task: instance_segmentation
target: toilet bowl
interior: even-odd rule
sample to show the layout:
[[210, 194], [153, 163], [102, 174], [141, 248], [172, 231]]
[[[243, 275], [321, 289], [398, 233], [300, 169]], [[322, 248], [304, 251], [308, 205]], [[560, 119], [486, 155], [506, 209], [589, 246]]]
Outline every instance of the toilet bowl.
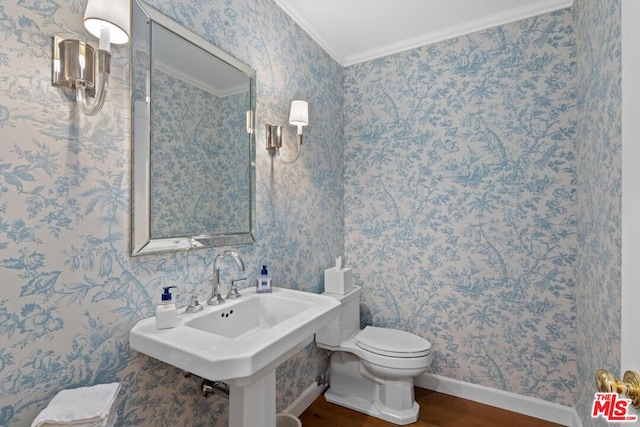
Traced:
[[327, 401], [400, 425], [410, 424], [417, 420], [420, 406], [414, 401], [413, 378], [424, 373], [432, 362], [431, 345], [428, 341], [416, 335], [395, 329], [367, 326], [363, 330], [359, 330], [359, 300], [362, 291], [360, 287], [355, 287], [352, 291], [344, 295], [324, 293], [341, 301], [341, 317], [316, 333], [316, 343], [318, 347], [332, 351], [329, 380], [330, 386], [325, 395]]

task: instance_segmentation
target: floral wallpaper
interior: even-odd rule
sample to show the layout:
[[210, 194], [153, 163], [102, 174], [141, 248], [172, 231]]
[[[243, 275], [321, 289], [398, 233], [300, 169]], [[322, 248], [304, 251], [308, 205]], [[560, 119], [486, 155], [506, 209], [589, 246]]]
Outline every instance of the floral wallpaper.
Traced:
[[[578, 55], [577, 74], [578, 80], [577, 103], [579, 122], [576, 135], [578, 203], [577, 231], [579, 250], [577, 259], [576, 280], [579, 285], [576, 295], [578, 319], [578, 342], [577, 375], [579, 387], [577, 391], [576, 408], [579, 414], [589, 414], [595, 393], [594, 376], [597, 369], [606, 368], [617, 374], [621, 374], [621, 338], [620, 334], [621, 316], [621, 182], [622, 178], [621, 79], [621, 1], [609, 1], [587, 0], [576, 4], [576, 34]], [[595, 420], [586, 415], [582, 418], [584, 426], [608, 425], [602, 418]]]
[[[593, 375], [598, 366], [619, 366], [620, 248], [620, 45], [619, 1], [576, 1], [572, 9], [537, 17], [349, 67], [345, 80], [345, 251], [358, 283], [364, 287], [363, 323], [409, 330], [430, 340], [435, 350], [432, 373], [576, 407], [581, 418], [589, 423], [594, 392]], [[602, 348], [614, 348], [610, 355], [603, 354]]]
[[161, 71], [155, 69], [152, 75], [154, 102], [152, 112], [152, 128], [159, 130], [152, 135], [151, 166], [151, 238], [161, 238], [248, 231], [249, 211], [249, 166], [247, 161], [249, 136], [246, 130], [246, 112], [250, 107], [249, 92], [221, 97]]
[[572, 11], [563, 10], [350, 67], [345, 80], [345, 179], [346, 255], [364, 289], [364, 306], [370, 323], [408, 330], [430, 340], [435, 348], [431, 373], [570, 405], [575, 384], [576, 357], [575, 268], [577, 248], [575, 221], [577, 213], [575, 147], [576, 120], [575, 77], [575, 41]]
[[[128, 332], [139, 319], [152, 315], [163, 285], [178, 285], [182, 304], [193, 289], [203, 298], [210, 290], [213, 258], [220, 249], [130, 258], [129, 253], [130, 127], [128, 47], [114, 47], [109, 95], [103, 111], [94, 117], [83, 116], [74, 107], [71, 94], [50, 85], [51, 38], [53, 34], [90, 40], [81, 27], [85, 1], [57, 0], [42, 2], [7, 0], [0, 5], [0, 426], [27, 426], [59, 389], [118, 381], [122, 386], [116, 405], [121, 426], [167, 426], [226, 425], [228, 403], [220, 397], [202, 398], [197, 378], [185, 379], [180, 371], [128, 349]], [[277, 285], [320, 293], [323, 271], [343, 249], [342, 69], [271, 0], [227, 0], [223, 1], [155, 0], [152, 5], [257, 70], [257, 129], [264, 129], [265, 122], [285, 124], [291, 99], [307, 98], [312, 122], [305, 130], [305, 149], [296, 164], [285, 166], [266, 152], [263, 132], [257, 132], [257, 205], [256, 244], [236, 248], [250, 273], [266, 263]], [[277, 369], [277, 409], [284, 409], [312, 383], [323, 367], [323, 354], [311, 345]], [[223, 264], [223, 282], [228, 284], [233, 267]], [[287, 127], [285, 142], [289, 148], [294, 130]]]
[[[342, 69], [271, 0], [152, 0], [152, 5], [257, 70], [257, 130], [266, 123], [286, 124], [290, 99], [308, 99], [311, 116], [300, 160], [287, 166], [264, 150], [264, 133], [257, 132], [257, 243], [237, 248], [250, 272], [266, 263], [277, 285], [321, 293], [323, 271], [343, 250], [363, 291], [362, 323], [398, 327], [428, 338], [434, 345], [433, 373], [576, 407], [586, 426], [594, 391], [591, 377], [594, 366], [619, 366], [619, 355], [598, 352], [602, 340], [614, 349], [619, 341], [620, 177], [619, 0], [576, 0], [574, 8], [529, 19]], [[70, 93], [50, 86], [50, 36], [56, 34], [86, 39], [81, 22], [85, 3], [69, 0], [41, 2], [10, 0], [0, 3], [0, 327], [0, 426], [27, 426], [59, 389], [118, 381], [123, 386], [116, 404], [120, 426], [226, 425], [228, 403], [219, 397], [201, 398], [197, 378], [185, 379], [180, 371], [128, 349], [128, 331], [139, 319], [152, 315], [162, 286], [179, 285], [181, 302], [192, 289], [204, 297], [209, 289], [216, 249], [129, 258], [130, 115], [127, 47], [114, 47], [109, 97], [103, 111], [95, 117], [83, 117], [74, 107]], [[323, 355], [311, 345], [277, 369], [278, 409], [286, 407], [309, 386], [324, 367]], [[286, 129], [284, 156], [293, 141], [293, 129]], [[603, 294], [612, 309], [603, 312]], [[227, 283], [233, 266], [224, 266]]]

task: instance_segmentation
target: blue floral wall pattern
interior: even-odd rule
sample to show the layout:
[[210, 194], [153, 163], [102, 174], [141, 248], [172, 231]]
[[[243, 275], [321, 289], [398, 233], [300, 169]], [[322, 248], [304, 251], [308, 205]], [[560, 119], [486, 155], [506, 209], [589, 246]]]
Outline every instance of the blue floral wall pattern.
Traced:
[[241, 232], [247, 228], [245, 215], [238, 214], [249, 211], [249, 198], [248, 165], [243, 169], [234, 165], [244, 165], [247, 151], [246, 112], [249, 105], [248, 92], [219, 97], [204, 89], [197, 87], [169, 74], [155, 70], [152, 74], [155, 98], [152, 114], [153, 129], [160, 129], [152, 135], [152, 142], [150, 176], [153, 183], [151, 198], [151, 238], [190, 236], [208, 233]]
[[603, 419], [593, 420], [588, 416], [596, 390], [591, 386], [596, 370], [604, 367], [615, 372], [620, 369], [621, 351], [620, 331], [621, 319], [621, 224], [622, 135], [621, 122], [622, 111], [621, 98], [621, 9], [619, 1], [606, 1], [588, 0], [576, 4], [576, 34], [578, 53], [578, 109], [577, 146], [576, 153], [579, 215], [577, 219], [578, 241], [580, 249], [577, 260], [576, 279], [580, 285], [577, 290], [578, 338], [577, 378], [580, 385], [576, 405], [579, 414], [584, 414], [583, 425], [608, 425]]
[[364, 311], [370, 323], [408, 330], [429, 339], [435, 347], [432, 373], [570, 405], [575, 386], [576, 342], [575, 286], [576, 238], [576, 170], [574, 141], [576, 130], [575, 43], [572, 11], [560, 11], [361, 64], [348, 68], [345, 83], [345, 192], [346, 255], [364, 289]]
[[[152, 0], [151, 4], [257, 70], [257, 129], [266, 123], [285, 124], [291, 98], [308, 99], [311, 114], [302, 157], [286, 167], [266, 152], [263, 132], [257, 132], [257, 244], [238, 248], [250, 272], [267, 263], [277, 285], [320, 293], [323, 271], [343, 250], [364, 290], [363, 322], [410, 330], [433, 341], [435, 357], [431, 372], [576, 407], [586, 426], [593, 393], [591, 376], [595, 368], [619, 366], [619, 354], [602, 355], [597, 347], [619, 348], [619, 319], [601, 311], [603, 294], [613, 313], [619, 312], [620, 252], [620, 8], [618, 0], [577, 0], [572, 8], [342, 69], [270, 0]], [[116, 403], [121, 425], [226, 425], [226, 402], [218, 398], [201, 399], [196, 380], [183, 378], [178, 370], [128, 350], [128, 332], [134, 323], [152, 314], [162, 286], [179, 285], [181, 292], [208, 293], [216, 250], [129, 258], [129, 89], [127, 48], [115, 48], [109, 96], [104, 111], [90, 119], [75, 111], [70, 94], [50, 86], [50, 35], [57, 34], [87, 39], [81, 24], [84, 2], [7, 0], [0, 7], [0, 426], [27, 426], [55, 393], [64, 388], [116, 381], [124, 386]], [[284, 408], [312, 383], [323, 367], [322, 353], [310, 346], [278, 368], [278, 409]], [[293, 141], [291, 128], [284, 141]]]
[[436, 352], [431, 372], [576, 407], [586, 426], [595, 422], [588, 416], [594, 393], [593, 374], [599, 366], [619, 367], [620, 247], [620, 3], [615, 1], [576, 1], [573, 10], [554, 13], [350, 67], [345, 78], [345, 201], [346, 255], [364, 289], [363, 322], [406, 329], [432, 340]]
[[[109, 97], [101, 114], [88, 118], [75, 111], [70, 94], [50, 86], [50, 37], [54, 34], [88, 39], [81, 26], [85, 2], [58, 0], [43, 2], [8, 0], [0, 4], [0, 426], [27, 426], [55, 393], [64, 388], [118, 381], [123, 385], [117, 403], [120, 425], [151, 426], [226, 425], [227, 402], [219, 398], [202, 399], [196, 379], [184, 379], [179, 371], [128, 349], [128, 331], [141, 318], [152, 315], [162, 285], [178, 285], [183, 294], [195, 289], [203, 298], [209, 290], [215, 250], [135, 258], [129, 258], [129, 176], [130, 172], [128, 48], [114, 47]], [[183, 1], [156, 0], [151, 4], [257, 70], [257, 129], [263, 129], [266, 122], [285, 124], [290, 100], [299, 97], [309, 100], [312, 123], [306, 129], [305, 151], [296, 163], [285, 167], [267, 154], [263, 133], [257, 133], [257, 244], [237, 248], [249, 271], [258, 271], [261, 264], [267, 264], [278, 285], [320, 293], [323, 269], [343, 250], [342, 69], [321, 49], [271, 0]], [[278, 409], [283, 409], [312, 384], [322, 368], [322, 354], [310, 346], [278, 368]]]

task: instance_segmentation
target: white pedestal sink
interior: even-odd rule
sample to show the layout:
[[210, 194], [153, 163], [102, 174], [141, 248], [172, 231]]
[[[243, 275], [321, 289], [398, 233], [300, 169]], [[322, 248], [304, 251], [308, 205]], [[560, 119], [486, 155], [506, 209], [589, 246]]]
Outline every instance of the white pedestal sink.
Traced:
[[140, 320], [130, 331], [130, 348], [209, 380], [226, 382], [230, 386], [229, 427], [275, 427], [275, 368], [312, 341], [313, 334], [340, 316], [340, 305], [336, 299], [316, 294], [274, 287], [272, 294], [256, 294], [254, 289], [241, 290], [242, 297], [219, 306], [207, 306], [199, 313], [179, 313], [176, 329], [155, 330], [155, 317]]

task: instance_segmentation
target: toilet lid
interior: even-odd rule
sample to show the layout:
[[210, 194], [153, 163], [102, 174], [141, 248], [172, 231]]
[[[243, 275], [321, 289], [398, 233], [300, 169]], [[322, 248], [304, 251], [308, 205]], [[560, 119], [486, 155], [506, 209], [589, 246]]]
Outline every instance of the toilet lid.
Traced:
[[356, 345], [363, 349], [377, 354], [394, 357], [419, 357], [428, 355], [430, 351], [431, 346], [430, 342], [416, 335], [402, 331], [393, 329], [368, 326], [357, 334], [356, 339]]

